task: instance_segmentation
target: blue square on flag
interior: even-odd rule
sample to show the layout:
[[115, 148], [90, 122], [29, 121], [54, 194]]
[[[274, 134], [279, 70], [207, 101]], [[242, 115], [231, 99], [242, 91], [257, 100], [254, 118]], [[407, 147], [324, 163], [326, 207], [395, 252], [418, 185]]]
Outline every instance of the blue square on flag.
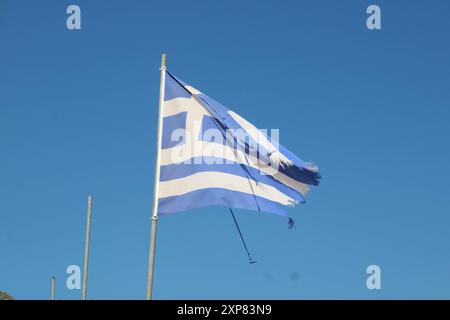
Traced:
[[168, 116], [163, 118], [163, 126], [162, 145], [162, 149], [166, 149], [171, 148], [175, 146], [185, 144], [185, 136], [186, 122], [187, 112], [182, 112], [176, 115]]

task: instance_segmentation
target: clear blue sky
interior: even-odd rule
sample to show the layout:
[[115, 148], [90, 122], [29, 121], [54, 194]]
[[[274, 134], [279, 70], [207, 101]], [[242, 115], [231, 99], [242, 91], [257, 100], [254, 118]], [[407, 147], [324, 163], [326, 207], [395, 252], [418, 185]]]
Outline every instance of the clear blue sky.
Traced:
[[[0, 288], [20, 299], [49, 299], [51, 274], [57, 276], [57, 299], [79, 299], [82, 291], [65, 289], [66, 266], [83, 262], [87, 195], [94, 194], [88, 298], [97, 299], [143, 299], [145, 295], [155, 153], [160, 54], [167, 51], [169, 71], [237, 112], [261, 128], [280, 128], [280, 142], [305, 160], [312, 160], [320, 166], [323, 177], [321, 186], [312, 190], [306, 204], [289, 210], [298, 227], [288, 231], [286, 220], [274, 215], [238, 210], [237, 215], [251, 252], [258, 263], [250, 266], [228, 211], [220, 206], [167, 216], [159, 219], [154, 298], [290, 298], [450, 298], [450, 211], [449, 194], [450, 80], [449, 3], [445, 1], [252, 1], [24, 1], [0, 0]], [[74, 2], [82, 9], [82, 31], [66, 30], [66, 7]], [[376, 3], [382, 9], [382, 30], [370, 31], [365, 27], [367, 5]], [[375, 263], [382, 269], [382, 290], [366, 289], [366, 268]]]

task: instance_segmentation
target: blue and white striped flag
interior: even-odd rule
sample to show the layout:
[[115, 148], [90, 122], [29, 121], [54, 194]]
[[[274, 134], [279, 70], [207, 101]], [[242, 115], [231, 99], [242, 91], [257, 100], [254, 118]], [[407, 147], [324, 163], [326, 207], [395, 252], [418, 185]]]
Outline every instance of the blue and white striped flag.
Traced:
[[271, 138], [234, 112], [165, 71], [164, 101], [161, 108], [162, 124], [162, 136], [160, 154], [160, 173], [158, 199], [158, 214], [166, 214], [213, 205], [221, 205], [229, 207], [268, 212], [286, 216], [285, 207], [304, 202], [304, 197], [309, 189], [309, 185], [318, 185], [320, 177], [317, 166], [312, 163], [302, 161]]

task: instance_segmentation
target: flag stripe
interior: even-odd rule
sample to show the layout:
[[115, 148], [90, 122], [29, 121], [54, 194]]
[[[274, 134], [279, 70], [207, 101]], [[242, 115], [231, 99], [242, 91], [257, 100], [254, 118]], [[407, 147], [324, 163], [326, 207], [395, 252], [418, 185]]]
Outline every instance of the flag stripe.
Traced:
[[287, 206], [291, 206], [299, 202], [284, 194], [274, 187], [263, 183], [257, 183], [252, 180], [231, 174], [220, 172], [199, 172], [183, 178], [160, 182], [159, 197], [164, 198], [162, 197], [176, 196], [200, 189], [219, 188], [251, 194], [262, 197], [267, 199]]
[[259, 170], [247, 165], [236, 163], [228, 163], [221, 158], [211, 157], [199, 157], [197, 158], [191, 158], [188, 163], [174, 164], [163, 166], [161, 166], [160, 177], [160, 181], [166, 181], [183, 178], [198, 172], [222, 172], [246, 178], [272, 186], [288, 196], [300, 202], [304, 202], [304, 198], [302, 194], [297, 191], [278, 181], [271, 176], [264, 174]]
[[[274, 178], [299, 192], [304, 195], [309, 191], [309, 186], [280, 172], [274, 172], [274, 168], [266, 168], [257, 165], [259, 160], [251, 155], [246, 155], [240, 150], [233, 149], [228, 146], [212, 142], [202, 141], [195, 141], [194, 146], [190, 141], [186, 141], [186, 143], [182, 145], [176, 146], [170, 149], [165, 149], [161, 150], [161, 166], [169, 165], [176, 163], [189, 162], [191, 158], [206, 157], [214, 157], [221, 158], [232, 163], [235, 162], [250, 166], [256, 170], [260, 170], [264, 173], [274, 176]], [[244, 159], [249, 159], [248, 164]], [[237, 153], [238, 156], [234, 155]]]
[[199, 107], [198, 101], [197, 103], [193, 98], [188, 98], [190, 99], [178, 97], [180, 98], [175, 98], [165, 102], [162, 113], [163, 117], [171, 116], [177, 114], [181, 112], [188, 112], [195, 113], [201, 115], [210, 115], [203, 107]]
[[279, 215], [286, 216], [285, 207], [275, 202], [269, 200], [265, 198], [252, 195], [245, 193], [219, 188], [209, 188], [197, 190], [178, 196], [159, 198], [158, 207], [158, 213], [162, 215], [173, 213], [190, 209], [200, 208], [215, 205], [220, 205], [228, 207], [267, 212], [274, 213]]

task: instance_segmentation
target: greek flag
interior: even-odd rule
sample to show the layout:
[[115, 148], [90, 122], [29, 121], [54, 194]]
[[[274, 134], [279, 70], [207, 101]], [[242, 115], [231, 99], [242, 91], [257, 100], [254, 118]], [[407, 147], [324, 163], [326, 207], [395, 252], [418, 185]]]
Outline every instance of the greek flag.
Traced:
[[239, 115], [177, 78], [169, 72], [165, 70], [164, 90], [163, 94], [164, 100], [161, 107], [162, 127], [161, 148], [159, 152], [160, 173], [158, 191], [158, 214], [162, 215], [202, 207], [216, 205], [273, 213], [286, 216], [286, 207], [304, 202], [310, 185], [318, 185], [320, 177], [318, 168], [315, 164], [301, 160], [278, 143], [274, 137], [258, 129]]

